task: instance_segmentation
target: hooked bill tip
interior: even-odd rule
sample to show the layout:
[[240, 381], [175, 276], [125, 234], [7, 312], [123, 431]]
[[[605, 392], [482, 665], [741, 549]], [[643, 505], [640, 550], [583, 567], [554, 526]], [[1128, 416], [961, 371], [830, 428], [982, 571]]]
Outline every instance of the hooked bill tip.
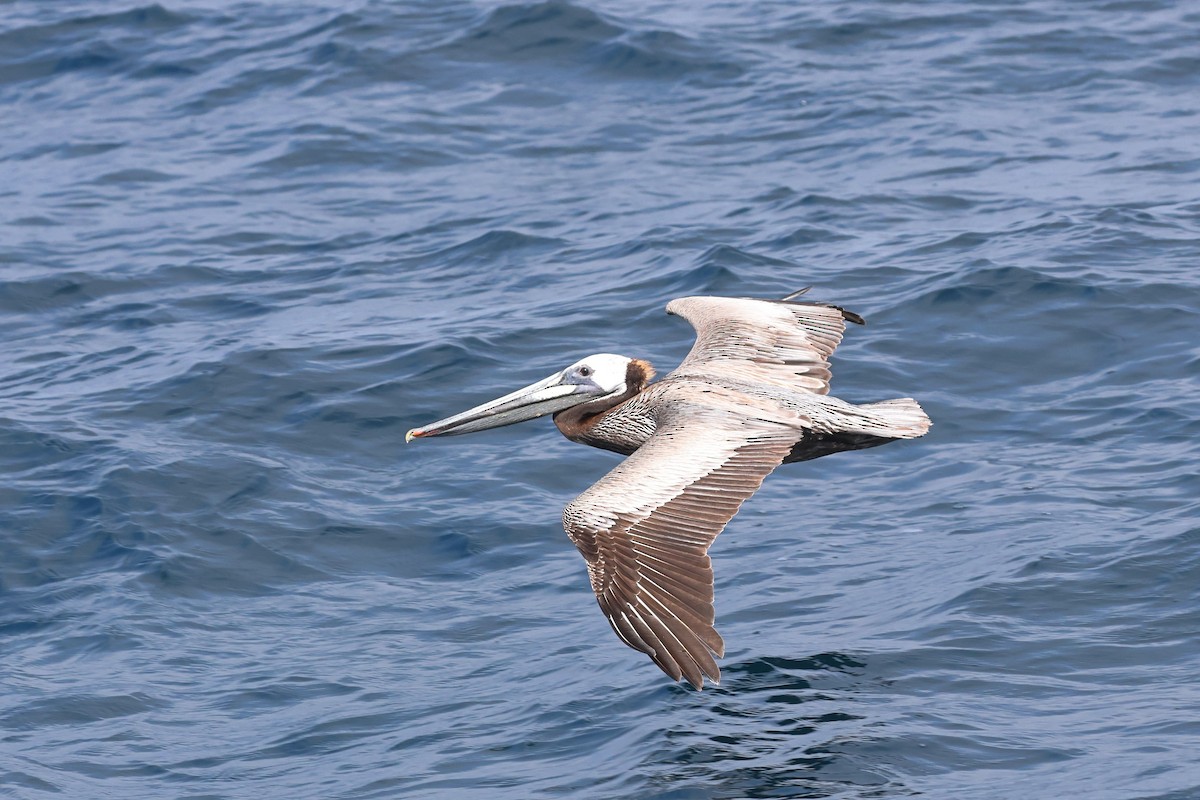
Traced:
[[419, 429], [411, 429], [405, 434], [405, 439], [406, 443], [410, 443], [413, 438], [417, 438], [422, 436], [425, 434]]

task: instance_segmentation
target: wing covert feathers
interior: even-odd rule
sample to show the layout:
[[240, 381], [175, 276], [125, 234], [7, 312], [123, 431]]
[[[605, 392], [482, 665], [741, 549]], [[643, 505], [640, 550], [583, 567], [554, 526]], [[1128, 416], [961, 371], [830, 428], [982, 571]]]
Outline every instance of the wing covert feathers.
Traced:
[[668, 313], [683, 317], [696, 329], [697, 339], [687, 357], [673, 374], [701, 376], [715, 372], [807, 390], [819, 394], [827, 394], [831, 375], [828, 358], [841, 340], [847, 319], [862, 324], [862, 318], [837, 306], [820, 304], [719, 297], [686, 297], [671, 301], [666, 308]]
[[704, 676], [717, 683], [720, 673], [713, 656], [723, 656], [724, 644], [714, 627], [713, 576], [708, 547], [744, 502], [790, 451], [798, 436], [795, 428], [761, 420], [746, 421], [728, 415], [681, 413], [660, 428], [641, 448], [564, 509], [564, 528], [585, 558], [592, 587], [602, 609], [620, 640], [645, 653], [672, 679], [686, 678], [695, 688], [702, 688]]

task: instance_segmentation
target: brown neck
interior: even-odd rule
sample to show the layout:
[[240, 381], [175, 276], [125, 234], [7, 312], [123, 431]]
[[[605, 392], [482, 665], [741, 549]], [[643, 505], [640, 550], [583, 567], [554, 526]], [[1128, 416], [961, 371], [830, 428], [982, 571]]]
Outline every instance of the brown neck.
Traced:
[[627, 366], [626, 382], [626, 390], [618, 396], [603, 398], [569, 408], [554, 414], [553, 419], [556, 425], [566, 438], [573, 441], [582, 441], [588, 439], [588, 433], [606, 413], [638, 394], [646, 388], [655, 374], [655, 370], [649, 362], [638, 359], [632, 359]]

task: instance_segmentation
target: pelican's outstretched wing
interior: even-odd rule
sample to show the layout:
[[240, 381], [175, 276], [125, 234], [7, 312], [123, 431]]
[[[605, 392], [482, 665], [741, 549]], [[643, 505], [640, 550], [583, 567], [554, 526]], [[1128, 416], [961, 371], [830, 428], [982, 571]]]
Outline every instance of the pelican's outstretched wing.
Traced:
[[846, 320], [862, 324], [862, 317], [832, 305], [722, 297], [686, 297], [671, 301], [666, 308], [668, 313], [680, 316], [690, 322], [697, 332], [697, 340], [686, 358], [672, 375], [740, 377], [756, 382], [768, 382], [827, 395], [831, 376], [828, 358], [841, 340]]
[[590, 580], [601, 607], [618, 636], [628, 645], [643, 652], [676, 681], [684, 676], [695, 688], [703, 687], [703, 675], [718, 682], [720, 673], [712, 655], [723, 656], [724, 644], [714, 627], [713, 574], [707, 549], [746, 499], [757, 490], [766, 476], [785, 458], [802, 433], [788, 423], [761, 419], [728, 409], [674, 402], [660, 406], [657, 431], [633, 454], [566, 507], [564, 514], [564, 529], [586, 559]]

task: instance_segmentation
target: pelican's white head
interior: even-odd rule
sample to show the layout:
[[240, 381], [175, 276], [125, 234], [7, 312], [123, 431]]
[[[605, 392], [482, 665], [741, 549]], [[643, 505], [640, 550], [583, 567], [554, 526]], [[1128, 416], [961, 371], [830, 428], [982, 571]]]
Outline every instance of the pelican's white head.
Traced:
[[632, 359], [624, 356], [612, 354], [595, 354], [580, 360], [565, 369], [561, 374], [563, 383], [593, 387], [602, 395], [619, 395], [627, 390], [627, 378], [629, 365]]

